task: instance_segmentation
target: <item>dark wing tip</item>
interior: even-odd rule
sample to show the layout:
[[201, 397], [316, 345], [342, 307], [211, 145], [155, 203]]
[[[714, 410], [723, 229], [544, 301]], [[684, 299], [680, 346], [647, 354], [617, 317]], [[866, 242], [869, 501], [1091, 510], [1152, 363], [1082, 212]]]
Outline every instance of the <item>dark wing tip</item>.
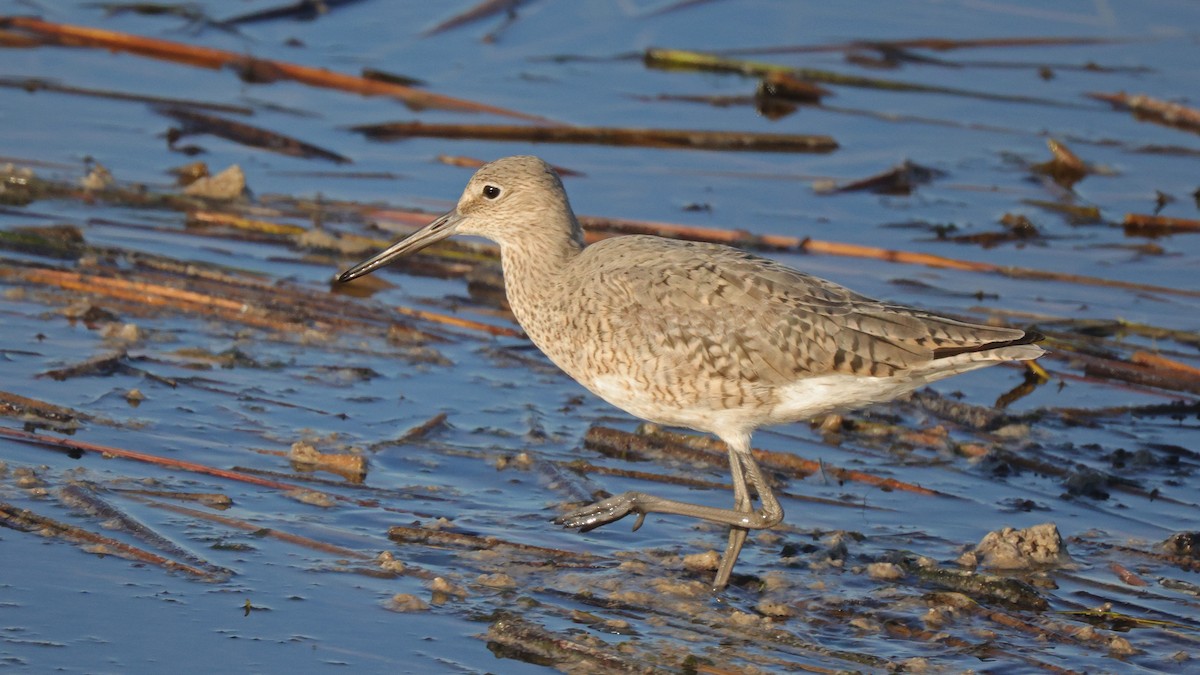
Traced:
[[989, 342], [975, 345], [963, 346], [951, 346], [935, 348], [933, 354], [934, 359], [946, 358], [966, 353], [983, 352], [1006, 347], [1033, 344], [1044, 340], [1046, 336], [1035, 330], [1025, 330], [1021, 337], [1010, 340]]

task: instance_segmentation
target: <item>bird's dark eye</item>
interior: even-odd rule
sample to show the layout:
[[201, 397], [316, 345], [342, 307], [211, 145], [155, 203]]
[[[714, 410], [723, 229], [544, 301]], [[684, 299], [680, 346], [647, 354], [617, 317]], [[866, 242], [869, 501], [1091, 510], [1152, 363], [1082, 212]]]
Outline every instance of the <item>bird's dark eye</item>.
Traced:
[[482, 191], [484, 197], [490, 200], [495, 199], [500, 196], [501, 192], [500, 188], [493, 185], [485, 185]]

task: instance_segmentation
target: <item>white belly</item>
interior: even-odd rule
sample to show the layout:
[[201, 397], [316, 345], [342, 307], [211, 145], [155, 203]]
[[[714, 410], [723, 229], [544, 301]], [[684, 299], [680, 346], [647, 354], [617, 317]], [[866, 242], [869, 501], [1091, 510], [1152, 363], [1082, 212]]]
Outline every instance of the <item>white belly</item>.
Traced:
[[769, 403], [736, 407], [723, 407], [716, 405], [675, 406], [668, 404], [632, 379], [618, 375], [599, 376], [584, 384], [593, 392], [611, 404], [637, 417], [661, 424], [685, 427], [719, 434], [735, 429], [748, 433], [761, 426], [802, 421], [829, 412], [847, 410], [890, 400], [927, 382], [924, 377], [886, 378], [834, 374], [804, 378], [775, 389]]

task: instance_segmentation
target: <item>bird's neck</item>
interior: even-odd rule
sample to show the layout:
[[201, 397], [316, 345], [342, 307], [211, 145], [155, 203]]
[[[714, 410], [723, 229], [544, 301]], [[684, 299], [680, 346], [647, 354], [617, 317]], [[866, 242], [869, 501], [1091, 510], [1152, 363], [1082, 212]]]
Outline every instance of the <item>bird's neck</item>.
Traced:
[[519, 242], [501, 243], [501, 257], [507, 296], [511, 307], [518, 320], [527, 330], [530, 322], [538, 312], [552, 303], [552, 299], [563, 290], [564, 276], [568, 274], [572, 263], [580, 254], [584, 246], [582, 232], [576, 223], [569, 236], [546, 238], [524, 237]]

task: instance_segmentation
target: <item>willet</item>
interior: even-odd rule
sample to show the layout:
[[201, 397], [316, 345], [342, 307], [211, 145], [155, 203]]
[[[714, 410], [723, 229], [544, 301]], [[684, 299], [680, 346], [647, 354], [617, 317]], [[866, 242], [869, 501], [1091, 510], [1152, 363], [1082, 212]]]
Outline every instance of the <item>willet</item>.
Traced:
[[[516, 155], [487, 164], [474, 173], [454, 210], [338, 277], [343, 282], [365, 275], [399, 258], [455, 234], [479, 235], [499, 243], [507, 296], [514, 315], [533, 343], [572, 378], [609, 403], [647, 421], [712, 433], [727, 444], [734, 495], [733, 509], [696, 505], [633, 491], [611, 497], [554, 519], [556, 523], [587, 531], [636, 513], [635, 531], [648, 513], [679, 514], [730, 526], [730, 535], [712, 587], [724, 588], [749, 530], [769, 528], [781, 522], [784, 513], [751, 453], [750, 436], [759, 427], [796, 421], [892, 399], [931, 381], [1004, 361], [1033, 359], [1044, 353], [1034, 332], [968, 323], [865, 297], [838, 285], [731, 247], [637, 235], [614, 237], [585, 247], [583, 234], [556, 172], [540, 158]], [[754, 510], [751, 487], [761, 506]]]

